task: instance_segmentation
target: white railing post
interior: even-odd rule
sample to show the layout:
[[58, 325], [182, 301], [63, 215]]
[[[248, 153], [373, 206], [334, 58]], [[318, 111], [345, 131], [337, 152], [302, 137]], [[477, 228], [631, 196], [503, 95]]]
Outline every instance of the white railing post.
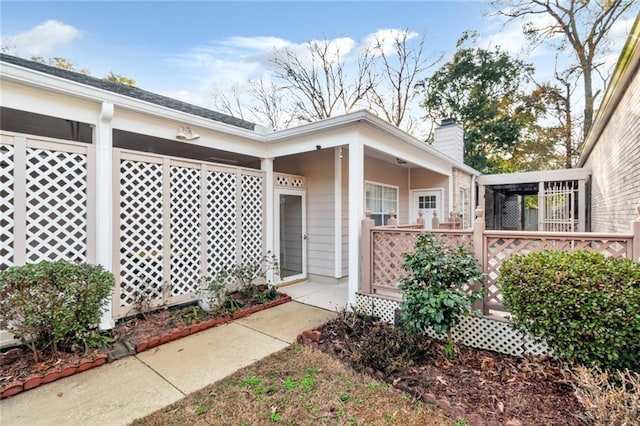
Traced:
[[[486, 227], [484, 215], [484, 208], [478, 207], [475, 212], [476, 218], [473, 224], [473, 246], [474, 254], [478, 262], [480, 263], [483, 273], [486, 273], [486, 256], [485, 258], [486, 247], [484, 247], [484, 234]], [[481, 299], [474, 303], [474, 309], [482, 310], [485, 315], [489, 313], [485, 306], [484, 299], [484, 293]], [[474, 282], [474, 290], [478, 290], [482, 287], [482, 282]], [[486, 279], [482, 280], [486, 283]]]
[[633, 236], [632, 247], [632, 259], [635, 261], [640, 261], [640, 204], [636, 206], [636, 210], [638, 215], [635, 219], [631, 221], [631, 232]]
[[362, 270], [362, 292], [366, 294], [372, 294], [372, 284], [371, 280], [372, 262], [372, 258], [371, 254], [372, 250], [371, 244], [372, 244], [370, 229], [373, 228], [375, 224], [373, 219], [371, 219], [371, 210], [365, 210], [365, 217], [362, 221], [361, 248]]
[[417, 223], [420, 227], [422, 229], [426, 228], [425, 227], [425, 221], [423, 209], [418, 211], [418, 216]]

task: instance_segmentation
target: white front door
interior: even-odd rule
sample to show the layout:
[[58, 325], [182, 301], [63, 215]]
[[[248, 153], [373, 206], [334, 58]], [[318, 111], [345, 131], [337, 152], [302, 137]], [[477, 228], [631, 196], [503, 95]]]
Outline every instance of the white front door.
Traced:
[[306, 204], [304, 191], [291, 189], [275, 189], [275, 244], [275, 252], [278, 258], [280, 269], [280, 280], [284, 282], [305, 278], [307, 262], [306, 253]]
[[425, 229], [432, 229], [432, 225], [433, 213], [436, 212], [440, 221], [443, 221], [442, 203], [443, 195], [443, 189], [434, 189], [432, 190], [418, 190], [412, 191], [412, 206], [410, 214], [411, 223], [416, 223], [418, 218], [418, 212], [422, 210], [425, 221]]

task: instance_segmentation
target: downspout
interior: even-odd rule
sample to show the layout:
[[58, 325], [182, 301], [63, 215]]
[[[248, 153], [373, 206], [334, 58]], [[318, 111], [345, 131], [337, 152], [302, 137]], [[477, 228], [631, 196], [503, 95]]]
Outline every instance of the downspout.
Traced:
[[470, 203], [470, 216], [469, 214], [470, 222], [470, 228], [475, 220], [475, 211], [478, 206], [476, 205], [477, 199], [476, 179], [476, 175], [471, 174], [471, 184], [470, 188], [471, 194], [470, 193], [471, 198]]

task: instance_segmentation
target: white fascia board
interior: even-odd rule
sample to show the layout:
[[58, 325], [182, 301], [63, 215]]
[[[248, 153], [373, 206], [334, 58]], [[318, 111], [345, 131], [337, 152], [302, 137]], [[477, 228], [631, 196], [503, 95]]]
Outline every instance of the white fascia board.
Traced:
[[[332, 129], [337, 129], [358, 124], [366, 124], [402, 142], [408, 146], [416, 148], [420, 151], [440, 160], [449, 165], [473, 175], [480, 175], [480, 172], [462, 163], [458, 162], [409, 134], [377, 117], [368, 111], [358, 111], [352, 113], [330, 118], [284, 130], [279, 131], [266, 135], [266, 142], [273, 146], [280, 145], [285, 141], [293, 141], [287, 150], [287, 154], [291, 154], [308, 151], [308, 144], [299, 147], [300, 151], [296, 152], [296, 146], [300, 137], [320, 134]], [[319, 144], [324, 148], [339, 146], [349, 141], [336, 140], [332, 143]], [[382, 142], [384, 149], [376, 148], [384, 152], [388, 152], [388, 146]], [[411, 162], [415, 162], [412, 158], [399, 157]], [[274, 153], [278, 152], [278, 148], [274, 148]]]
[[591, 169], [587, 168], [580, 168], [576, 169], [571, 169], [555, 170], [528, 172], [511, 173], [487, 175], [482, 175], [477, 178], [478, 185], [501, 185], [506, 184], [529, 183], [552, 181], [575, 180], [583, 180], [591, 175]]
[[4, 79], [39, 88], [48, 91], [63, 93], [69, 96], [76, 97], [100, 103], [105, 102], [113, 103], [116, 108], [128, 109], [159, 117], [165, 119], [174, 120], [180, 124], [197, 126], [259, 141], [264, 141], [264, 135], [256, 132], [176, 110], [98, 88], [44, 73], [23, 68], [3, 61], [0, 65], [0, 77]]

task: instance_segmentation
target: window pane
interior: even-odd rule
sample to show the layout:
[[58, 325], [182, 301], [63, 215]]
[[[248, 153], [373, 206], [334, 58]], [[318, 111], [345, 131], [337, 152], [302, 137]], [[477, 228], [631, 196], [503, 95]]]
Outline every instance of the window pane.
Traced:
[[396, 188], [384, 187], [383, 190], [383, 198], [388, 201], [391, 200], [396, 201], [397, 197], [397, 192]]
[[395, 212], [396, 208], [396, 201], [395, 199], [393, 200], [385, 200], [383, 206], [383, 211], [384, 213], [388, 213], [393, 209]]

